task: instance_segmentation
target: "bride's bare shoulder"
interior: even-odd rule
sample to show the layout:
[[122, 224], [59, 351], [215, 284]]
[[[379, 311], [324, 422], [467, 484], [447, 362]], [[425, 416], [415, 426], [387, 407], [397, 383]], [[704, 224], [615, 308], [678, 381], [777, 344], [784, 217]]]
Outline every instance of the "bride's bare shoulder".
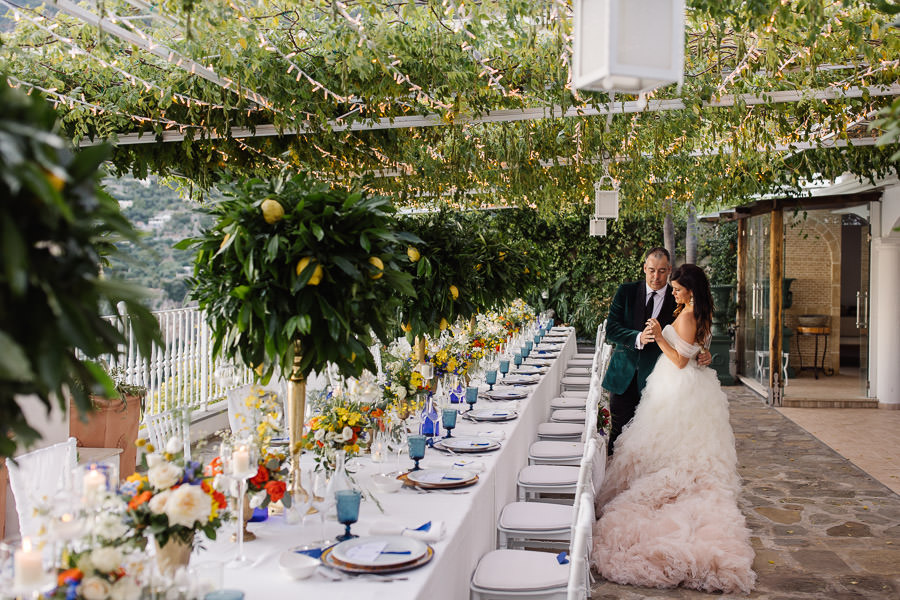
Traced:
[[678, 316], [673, 323], [673, 327], [679, 336], [685, 341], [691, 344], [696, 343], [697, 323], [696, 319], [692, 311], [684, 311], [678, 315]]

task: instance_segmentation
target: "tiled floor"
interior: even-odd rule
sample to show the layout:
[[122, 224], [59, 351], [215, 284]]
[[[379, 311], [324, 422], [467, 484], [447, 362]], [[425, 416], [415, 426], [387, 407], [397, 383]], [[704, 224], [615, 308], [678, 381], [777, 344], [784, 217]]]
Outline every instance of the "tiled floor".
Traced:
[[857, 466], [900, 495], [900, 410], [840, 408], [778, 408], [780, 412]]

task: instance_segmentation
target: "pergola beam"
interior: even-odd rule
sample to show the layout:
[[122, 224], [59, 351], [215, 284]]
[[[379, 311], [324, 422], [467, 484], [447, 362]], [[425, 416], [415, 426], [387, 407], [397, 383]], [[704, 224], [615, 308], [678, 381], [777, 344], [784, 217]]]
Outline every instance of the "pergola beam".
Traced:
[[[665, 99], [646, 102], [632, 101], [601, 106], [563, 108], [557, 105], [543, 108], [492, 110], [481, 116], [470, 116], [462, 115], [449, 122], [439, 114], [391, 117], [348, 123], [337, 120], [329, 120], [328, 125], [332, 131], [367, 131], [445, 126], [449, 124], [476, 124], [535, 120], [553, 118], [566, 118], [683, 110], [687, 108], [681, 99]], [[703, 103], [703, 108], [716, 108], [729, 107], [741, 104], [748, 106], [791, 103], [807, 100], [827, 100], [859, 98], [865, 96], [900, 96], [900, 82], [889, 86], [850, 87], [846, 90], [831, 88], [816, 90], [792, 90], [753, 94], [726, 95]], [[253, 127], [238, 127], [231, 129], [226, 137], [212, 130], [195, 128], [203, 139], [268, 137], [273, 136], [302, 135], [318, 132], [316, 128], [304, 126], [279, 130], [274, 124], [266, 124]], [[156, 134], [152, 132], [124, 134], [117, 137], [115, 143], [122, 145], [175, 142], [185, 140], [186, 132], [172, 130]], [[101, 141], [81, 140], [81, 146], [95, 145]], [[67, 4], [69, 0], [56, 0]]]

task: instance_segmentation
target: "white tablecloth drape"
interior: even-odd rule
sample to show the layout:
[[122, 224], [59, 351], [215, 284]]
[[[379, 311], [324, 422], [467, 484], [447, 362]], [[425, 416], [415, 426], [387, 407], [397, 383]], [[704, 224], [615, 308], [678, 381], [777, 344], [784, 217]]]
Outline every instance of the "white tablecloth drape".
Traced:
[[[319, 524], [288, 525], [282, 516], [272, 516], [267, 521], [249, 525], [258, 538], [245, 544], [245, 554], [256, 560], [252, 566], [241, 569], [225, 569], [225, 588], [244, 590], [246, 600], [277, 600], [284, 598], [402, 599], [457, 600], [468, 598], [469, 580], [480, 557], [496, 547], [496, 521], [502, 507], [515, 500], [517, 472], [527, 464], [528, 447], [535, 440], [538, 425], [549, 418], [549, 402], [557, 393], [565, 365], [576, 349], [574, 331], [570, 331], [559, 357], [525, 400], [518, 401], [519, 419], [505, 423], [474, 423], [461, 418], [453, 436], [466, 436], [489, 431], [506, 433], [500, 450], [486, 454], [466, 455], [466, 459], [476, 459], [484, 465], [477, 484], [464, 490], [465, 494], [438, 492], [423, 494], [404, 489], [392, 494], [374, 492], [384, 510], [383, 515], [372, 501], [366, 500], [361, 504], [359, 521], [353, 527], [353, 534], [366, 535], [372, 523], [388, 519], [403, 527], [415, 528], [428, 521], [443, 521], [448, 529], [445, 538], [433, 544], [435, 556], [429, 564], [419, 569], [398, 574], [390, 582], [379, 582], [369, 578], [332, 581], [317, 573], [307, 580], [293, 581], [279, 569], [278, 560], [281, 553], [319, 536]], [[229, 541], [231, 531], [224, 529], [216, 542], [205, 542], [205, 548], [192, 558], [193, 564], [214, 560], [227, 561], [236, 554], [235, 544]], [[385, 463], [376, 464], [367, 459], [356, 460], [360, 467], [355, 476], [360, 485], [367, 486], [373, 473], [388, 471], [396, 467], [395, 459], [389, 457]], [[453, 463], [454, 457], [429, 449], [421, 465], [441, 467]], [[331, 519], [327, 524], [329, 536], [337, 535], [343, 527]], [[490, 404], [480, 401], [479, 408]]]

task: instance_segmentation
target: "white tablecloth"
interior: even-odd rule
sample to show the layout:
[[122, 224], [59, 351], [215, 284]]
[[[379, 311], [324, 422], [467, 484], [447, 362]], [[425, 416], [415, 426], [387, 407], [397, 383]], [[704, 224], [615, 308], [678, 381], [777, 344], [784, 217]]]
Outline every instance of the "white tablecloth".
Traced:
[[[291, 579], [279, 569], [278, 558], [282, 552], [319, 536], [319, 524], [288, 525], [280, 515], [249, 526], [258, 538], [245, 544], [245, 554], [257, 560], [252, 566], [241, 569], [225, 569], [225, 588], [244, 590], [246, 600], [279, 600], [283, 598], [344, 598], [358, 600], [385, 598], [399, 599], [457, 600], [467, 598], [470, 578], [480, 557], [496, 547], [496, 521], [503, 506], [515, 500], [517, 472], [527, 464], [528, 447], [535, 440], [538, 425], [549, 418], [549, 402], [557, 393], [565, 365], [576, 349], [574, 331], [570, 331], [559, 357], [525, 400], [518, 401], [519, 419], [504, 423], [474, 423], [461, 418], [453, 436], [463, 436], [488, 431], [505, 431], [501, 449], [493, 453], [466, 455], [485, 464], [477, 484], [464, 490], [466, 494], [435, 492], [424, 494], [405, 489], [392, 494], [375, 493], [386, 513], [381, 513], [372, 501], [366, 500], [361, 504], [359, 521], [353, 527], [353, 534], [366, 535], [372, 522], [388, 519], [404, 527], [416, 528], [428, 521], [443, 521], [448, 529], [445, 538], [433, 544], [435, 555], [429, 564], [417, 570], [396, 574], [397, 580], [381, 583], [370, 578], [332, 582], [319, 573], [299, 582]], [[191, 559], [193, 564], [214, 560], [227, 561], [236, 554], [236, 544], [229, 542], [231, 531], [224, 529], [217, 542], [206, 542], [205, 549]], [[362, 466], [355, 477], [365, 487], [371, 474], [396, 468], [395, 458], [377, 465], [367, 459], [357, 460]], [[422, 467], [449, 465], [455, 458], [429, 448]], [[342, 531], [343, 526], [331, 519], [327, 524], [328, 534], [333, 537]], [[491, 404], [479, 400], [478, 408]]]

